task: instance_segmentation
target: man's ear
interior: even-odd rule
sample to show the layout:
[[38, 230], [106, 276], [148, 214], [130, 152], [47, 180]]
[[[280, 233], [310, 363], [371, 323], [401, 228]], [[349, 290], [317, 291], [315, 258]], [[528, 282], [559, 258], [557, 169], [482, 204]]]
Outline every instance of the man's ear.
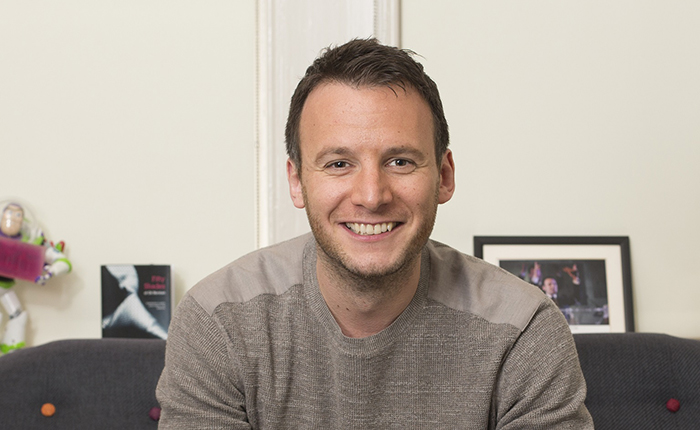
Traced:
[[455, 167], [451, 150], [447, 149], [442, 159], [440, 166], [440, 172], [439, 199], [438, 201], [440, 204], [445, 203], [450, 200], [454, 193], [455, 189]]
[[305, 207], [304, 203], [301, 180], [300, 175], [295, 164], [289, 158], [286, 165], [287, 175], [289, 185], [290, 195], [293, 203], [295, 207], [301, 209]]

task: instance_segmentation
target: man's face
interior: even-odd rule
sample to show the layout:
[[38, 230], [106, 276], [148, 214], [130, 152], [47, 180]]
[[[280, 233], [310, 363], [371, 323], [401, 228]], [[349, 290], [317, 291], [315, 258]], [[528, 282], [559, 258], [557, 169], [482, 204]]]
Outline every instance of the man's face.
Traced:
[[23, 222], [23, 210], [18, 206], [10, 203], [3, 212], [0, 226], [0, 230], [5, 235], [9, 237], [14, 237], [20, 233]]
[[558, 285], [556, 280], [552, 278], [546, 278], [543, 283], [542, 287], [543, 291], [548, 295], [546, 296], [552, 297], [557, 294], [558, 290]]
[[305, 208], [314, 235], [322, 251], [319, 256], [337, 268], [343, 268], [361, 277], [379, 277], [391, 274], [415, 262], [432, 230], [438, 204], [450, 200], [454, 190], [454, 165], [451, 152], [447, 151], [440, 163], [436, 163], [432, 116], [429, 106], [414, 90], [396, 88], [396, 92], [386, 87], [352, 87], [337, 83], [327, 83], [313, 90], [306, 101], [300, 120], [301, 172], [289, 161], [287, 167], [291, 196], [296, 207]]

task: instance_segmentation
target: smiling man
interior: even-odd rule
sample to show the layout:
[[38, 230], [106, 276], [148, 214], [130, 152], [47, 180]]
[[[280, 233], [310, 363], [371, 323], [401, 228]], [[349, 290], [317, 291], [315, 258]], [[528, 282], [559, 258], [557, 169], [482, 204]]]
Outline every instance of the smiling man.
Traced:
[[292, 199], [297, 208], [306, 208], [318, 251], [316, 267], [320, 290], [345, 335], [353, 337], [369, 336], [388, 326], [406, 307], [415, 294], [420, 275], [420, 253], [431, 234], [438, 204], [450, 200], [454, 189], [454, 166], [450, 150], [441, 150], [437, 161], [430, 108], [416, 90], [405, 86], [359, 86], [345, 83], [329, 82], [318, 85], [305, 101], [299, 123], [299, 141], [304, 142], [298, 160], [289, 160], [287, 166]]
[[449, 201], [455, 190], [453, 153], [448, 149], [448, 131], [437, 87], [409, 53], [371, 40], [356, 40], [328, 50], [313, 63], [293, 94], [286, 132], [290, 194], [295, 207], [305, 208], [313, 233], [249, 254], [201, 281], [182, 301], [170, 326], [165, 367], [156, 393], [163, 409], [160, 428], [169, 429], [373, 429], [406, 428], [512, 429], [592, 429], [592, 421], [583, 403], [586, 391], [573, 340], [561, 312], [540, 290], [497, 268], [429, 239], [438, 205]]

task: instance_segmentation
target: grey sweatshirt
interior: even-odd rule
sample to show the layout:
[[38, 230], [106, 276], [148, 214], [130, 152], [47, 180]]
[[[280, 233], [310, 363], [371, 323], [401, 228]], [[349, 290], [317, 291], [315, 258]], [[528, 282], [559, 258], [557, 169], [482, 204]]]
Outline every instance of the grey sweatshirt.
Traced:
[[191, 289], [178, 307], [169, 330], [165, 367], [156, 391], [162, 410], [160, 429], [593, 429], [592, 420], [584, 405], [586, 390], [573, 339], [561, 312], [541, 291], [500, 269], [431, 240], [422, 252], [420, 285], [410, 305], [388, 328], [373, 336], [356, 340], [344, 336], [326, 305], [316, 279], [316, 245], [312, 236], [308, 235], [249, 254], [208, 277]]

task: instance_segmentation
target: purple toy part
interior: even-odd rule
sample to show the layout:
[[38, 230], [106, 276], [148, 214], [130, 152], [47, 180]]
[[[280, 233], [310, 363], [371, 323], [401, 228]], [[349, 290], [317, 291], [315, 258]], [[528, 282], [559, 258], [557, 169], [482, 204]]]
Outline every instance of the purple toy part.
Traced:
[[21, 279], [33, 281], [42, 274], [43, 268], [45, 261], [45, 247], [31, 244], [3, 237], [0, 237], [0, 276], [16, 279]]

